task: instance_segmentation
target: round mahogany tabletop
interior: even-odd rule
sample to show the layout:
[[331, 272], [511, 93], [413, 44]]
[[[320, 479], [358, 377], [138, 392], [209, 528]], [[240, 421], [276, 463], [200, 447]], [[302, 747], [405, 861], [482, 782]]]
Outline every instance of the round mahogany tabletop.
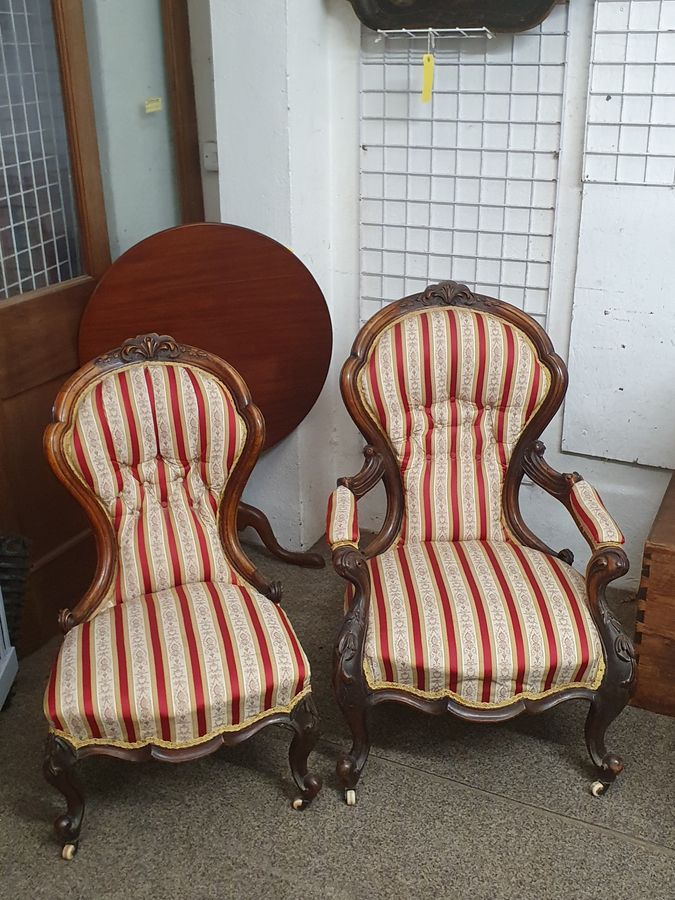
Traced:
[[290, 250], [268, 237], [249, 229], [220, 223], [201, 223], [176, 227], [151, 236], [129, 249], [112, 264], [95, 289], [82, 317], [79, 334], [79, 356], [82, 363], [115, 348], [128, 338], [151, 332], [170, 335], [180, 342], [195, 346], [218, 355], [236, 368], [246, 381], [256, 404], [260, 407], [266, 422], [266, 447], [271, 447], [290, 433], [303, 420], [316, 401], [327, 376], [332, 350], [331, 320], [322, 292], [308, 269]]

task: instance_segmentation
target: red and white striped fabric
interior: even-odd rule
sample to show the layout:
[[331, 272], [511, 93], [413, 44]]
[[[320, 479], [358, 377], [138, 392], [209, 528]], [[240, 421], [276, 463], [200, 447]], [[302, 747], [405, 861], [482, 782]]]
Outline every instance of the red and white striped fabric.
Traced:
[[625, 540], [624, 536], [618, 525], [607, 510], [597, 491], [587, 482], [582, 480], [574, 483], [570, 493], [570, 503], [573, 515], [581, 531], [590, 542], [596, 545], [613, 544], [623, 544]]
[[503, 540], [506, 534], [502, 522], [502, 487], [509, 460], [518, 437], [543, 401], [550, 387], [550, 375], [525, 333], [492, 314], [449, 306], [412, 312], [379, 335], [358, 382], [366, 404], [389, 437], [401, 467], [404, 487], [405, 512], [400, 539], [407, 543], [430, 541]]
[[102, 503], [117, 536], [118, 558], [113, 587], [90, 619], [69, 631], [56, 659], [45, 697], [45, 713], [52, 729], [76, 746], [94, 743], [133, 747], [151, 743], [168, 747], [193, 745], [225, 731], [242, 729], [260, 717], [288, 711], [309, 691], [309, 664], [282, 610], [256, 591], [237, 574], [224, 555], [217, 522], [218, 508], [229, 476], [245, 445], [246, 427], [226, 387], [203, 370], [183, 364], [149, 362], [104, 373], [80, 400], [66, 445], [71, 465]]
[[126, 601], [181, 584], [206, 581], [237, 583], [238, 578], [223, 554], [216, 519], [218, 503], [228, 477], [245, 442], [245, 427], [225, 386], [200, 369], [158, 362], [131, 366], [103, 375], [80, 401], [69, 441], [69, 455], [74, 468], [99, 498], [113, 524], [118, 541], [119, 561], [112, 592], [102, 606]]
[[572, 685], [597, 688], [605, 671], [600, 640], [589, 610], [584, 578], [569, 565], [540, 552], [509, 543], [468, 541], [401, 544], [368, 561], [371, 579], [371, 598], [364, 663], [367, 680], [374, 690], [396, 687], [429, 697], [451, 697], [468, 706], [502, 706], [524, 696], [534, 698]]
[[358, 546], [359, 534], [356, 499], [353, 493], [346, 487], [341, 485], [331, 494], [328, 501], [326, 535], [328, 543], [332, 547], [343, 545], [349, 545]]
[[264, 716], [289, 711], [309, 690], [309, 663], [282, 609], [249, 587], [207, 582], [174, 587], [111, 607], [68, 632], [51, 673], [45, 697], [45, 714], [52, 729], [76, 746], [99, 743], [131, 747], [153, 744], [167, 747], [195, 745], [218, 734], [239, 729]]

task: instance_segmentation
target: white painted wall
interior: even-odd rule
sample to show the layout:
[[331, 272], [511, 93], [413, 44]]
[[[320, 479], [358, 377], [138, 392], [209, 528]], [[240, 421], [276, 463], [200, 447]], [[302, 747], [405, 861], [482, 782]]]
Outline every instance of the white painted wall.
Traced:
[[[179, 222], [164, 62], [159, 0], [83, 0], [84, 10], [108, 228], [113, 259], [145, 237]], [[150, 97], [162, 97], [163, 111], [150, 114], [144, 112], [144, 101]]]
[[[336, 476], [358, 470], [360, 439], [342, 409], [337, 376], [358, 328], [358, 156], [359, 134], [358, 67], [360, 35], [355, 15], [343, 0], [266, 0], [246, 5], [229, 0], [210, 0], [215, 84], [216, 125], [220, 163], [219, 194], [222, 220], [257, 228], [290, 246], [313, 272], [326, 295], [336, 332], [332, 368], [321, 398], [300, 429], [262, 458], [247, 496], [269, 513], [279, 537], [291, 546], [308, 546], [322, 533], [325, 502]], [[568, 51], [551, 285], [546, 324], [559, 354], [568, 359], [581, 210], [581, 177], [593, 0], [576, 0], [570, 6]], [[642, 546], [669, 479], [670, 472], [562, 452], [562, 413], [544, 435], [550, 464], [562, 471], [577, 470], [594, 483], [625, 531], [632, 569], [622, 586], [635, 587], [639, 579]], [[572, 548], [582, 568], [589, 552], [563, 507], [530, 484], [523, 487], [523, 513], [533, 529], [554, 546]], [[360, 506], [361, 528], [375, 527], [382, 504], [381, 492]], [[594, 381], [593, 370], [573, 374]], [[251, 66], [251, 47], [255, 47], [255, 64]], [[578, 339], [592, 341], [592, 334]]]
[[337, 375], [358, 327], [358, 81], [359, 25], [349, 6], [340, 0], [264, 0], [244, 4], [229, 0], [210, 0], [221, 220], [257, 229], [291, 248], [308, 266], [324, 292], [334, 323], [334, 356], [325, 388], [311, 413], [295, 432], [261, 458], [245, 496], [268, 514], [279, 540], [294, 548], [311, 546], [323, 532], [326, 500], [338, 477], [360, 466], [358, 438], [341, 407]]
[[[585, 365], [571, 365], [570, 377], [572, 384], [569, 404], [577, 402], [579, 383], [602, 392], [606, 410], [621, 414], [623, 399], [620, 393], [607, 391], [605, 379], [599, 377], [598, 368], [607, 363], [607, 357], [588, 354], [585, 350], [603, 340], [599, 329], [577, 330], [571, 345], [571, 327], [575, 293], [575, 279], [579, 258], [579, 242], [583, 189], [583, 139], [585, 130], [589, 64], [591, 47], [594, 0], [576, 0], [570, 6], [568, 54], [554, 245], [554, 255], [547, 329], [559, 354], [569, 363], [576, 354], [585, 358]], [[670, 478], [670, 471], [563, 452], [563, 414], [562, 410], [544, 435], [548, 461], [560, 471], [578, 471], [598, 489], [606, 504], [621, 526], [626, 536], [626, 547], [632, 570], [617, 586], [632, 590], [639, 584], [643, 545]], [[526, 485], [522, 491], [523, 512], [529, 524], [555, 547], [567, 546], [574, 550], [578, 566], [588, 558], [588, 549], [563, 508], [534, 485]], [[645, 292], [650, 290], [650, 278], [660, 284], [663, 278], [663, 269], [650, 270], [643, 260], [636, 259], [634, 264], [643, 270]], [[607, 240], [596, 247], [598, 268], [607, 267], [614, 252], [608, 233]], [[602, 428], [603, 416], [586, 422], [588, 428]], [[643, 188], [643, 202], [648, 205], [650, 188]], [[616, 359], [616, 366], [626, 365], [624, 360]]]

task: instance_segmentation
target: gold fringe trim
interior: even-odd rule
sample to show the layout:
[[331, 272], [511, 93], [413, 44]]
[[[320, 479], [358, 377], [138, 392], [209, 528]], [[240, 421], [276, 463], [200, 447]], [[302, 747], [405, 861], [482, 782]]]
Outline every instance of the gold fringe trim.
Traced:
[[613, 547], [623, 549], [625, 541], [607, 541], [596, 543], [593, 541], [592, 537], [587, 538], [593, 543], [593, 552], [599, 549], [609, 548]]
[[340, 540], [342, 541], [337, 541], [330, 544], [331, 551], [343, 546], [349, 546], [358, 549], [358, 543], [352, 541], [344, 540]]
[[424, 699], [432, 700], [445, 698], [454, 700], [462, 706], [479, 709], [497, 709], [511, 705], [521, 699], [538, 700], [557, 693], [578, 687], [596, 690], [602, 682], [605, 672], [605, 666], [604, 659], [601, 659], [597, 674], [592, 683], [572, 682], [555, 686], [545, 691], [539, 692], [525, 691], [499, 702], [488, 702], [470, 701], [447, 689], [435, 691], [422, 691], [414, 687], [393, 682], [376, 681], [373, 677], [368, 660], [364, 659], [364, 673], [369, 687], [374, 691], [392, 689], [403, 691]]
[[92, 738], [81, 740], [63, 731], [50, 727], [50, 733], [62, 738], [76, 749], [93, 745], [114, 747], [133, 750], [151, 745], [167, 749], [179, 749], [197, 746], [225, 733], [231, 733], [243, 730], [254, 723], [280, 713], [290, 713], [297, 704], [312, 691], [312, 687], [309, 685], [295, 696], [290, 704], [286, 706], [274, 707], [258, 714], [237, 725], [225, 726], [198, 738], [183, 742], [171, 742], [156, 738], [150, 738], [132, 743], [119, 740], [104, 738]]

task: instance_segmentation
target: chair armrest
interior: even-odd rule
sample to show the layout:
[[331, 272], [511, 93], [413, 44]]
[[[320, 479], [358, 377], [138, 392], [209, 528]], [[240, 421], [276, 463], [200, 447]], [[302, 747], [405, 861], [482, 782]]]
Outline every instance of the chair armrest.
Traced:
[[328, 503], [326, 531], [327, 541], [333, 550], [343, 546], [357, 547], [360, 536], [356, 501], [377, 485], [384, 475], [384, 463], [378, 450], [368, 444], [364, 449], [365, 460], [361, 471], [353, 476], [343, 477], [338, 480], [338, 486], [330, 496]]
[[592, 485], [585, 480], [581, 479], [574, 482], [569, 493], [569, 509], [579, 529], [593, 549], [609, 545], [621, 545], [625, 543], [625, 538], [620, 528], [606, 508], [598, 493]]
[[345, 485], [339, 485], [329, 497], [327, 512], [326, 529], [326, 537], [332, 551], [341, 546], [346, 546], [358, 547], [359, 538], [360, 536], [358, 522], [356, 497]]
[[595, 488], [577, 473], [560, 473], [553, 469], [544, 459], [545, 446], [538, 440], [524, 456], [523, 465], [525, 472], [534, 482], [563, 503], [570, 513], [579, 530], [593, 551], [606, 546], [621, 546], [625, 540], [623, 533], [608, 511]]

